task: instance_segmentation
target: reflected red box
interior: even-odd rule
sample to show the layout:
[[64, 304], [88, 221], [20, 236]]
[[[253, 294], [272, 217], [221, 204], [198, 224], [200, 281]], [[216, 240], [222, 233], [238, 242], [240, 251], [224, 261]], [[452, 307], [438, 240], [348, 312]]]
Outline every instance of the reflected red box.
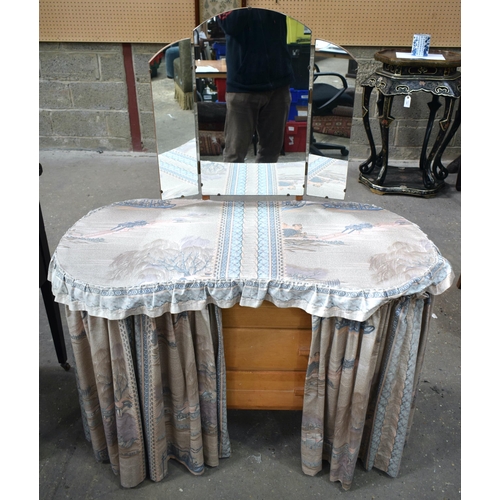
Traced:
[[217, 89], [217, 98], [218, 102], [225, 102], [226, 100], [225, 93], [226, 95], [226, 79], [221, 78], [217, 78], [213, 80], [215, 85], [216, 85]]
[[288, 121], [286, 124], [285, 129], [284, 148], [285, 152], [306, 152], [306, 142], [307, 122]]

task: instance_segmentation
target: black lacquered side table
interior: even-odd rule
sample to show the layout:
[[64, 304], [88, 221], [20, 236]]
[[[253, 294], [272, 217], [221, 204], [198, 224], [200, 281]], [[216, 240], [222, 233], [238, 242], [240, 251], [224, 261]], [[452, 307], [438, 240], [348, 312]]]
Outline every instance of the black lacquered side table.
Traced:
[[[441, 160], [443, 153], [460, 125], [460, 109], [461, 75], [457, 69], [461, 64], [461, 57], [459, 53], [442, 50], [432, 50], [431, 54], [440, 54], [445, 59], [417, 59], [397, 57], [396, 53], [407, 53], [409, 49], [388, 49], [375, 53], [374, 59], [383, 63], [382, 67], [361, 83], [363, 90], [363, 122], [370, 146], [370, 157], [359, 166], [359, 181], [378, 194], [398, 193], [424, 197], [434, 196], [443, 186], [448, 173]], [[395, 119], [391, 114], [392, 103], [395, 96], [407, 96], [422, 91], [431, 94], [433, 99], [428, 103], [429, 114], [419, 162], [419, 168], [389, 166], [389, 127]], [[378, 92], [377, 109], [382, 143], [381, 150], [377, 152], [370, 124], [369, 109], [370, 98], [374, 87]], [[428, 153], [430, 139], [437, 112], [441, 106], [440, 97], [444, 98], [443, 117], [438, 121], [439, 129], [431, 149]], [[453, 118], [453, 112], [457, 100], [459, 106]]]

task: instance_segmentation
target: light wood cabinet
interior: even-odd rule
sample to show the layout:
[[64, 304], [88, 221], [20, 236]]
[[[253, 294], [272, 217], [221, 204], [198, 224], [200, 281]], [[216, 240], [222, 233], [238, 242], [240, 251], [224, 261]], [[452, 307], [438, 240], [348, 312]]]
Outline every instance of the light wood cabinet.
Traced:
[[222, 319], [227, 377], [227, 408], [232, 409], [257, 409], [302, 410], [304, 385], [311, 340], [311, 316], [303, 310], [296, 308], [279, 308], [268, 302], [264, 302], [258, 309], [238, 306], [222, 310]]

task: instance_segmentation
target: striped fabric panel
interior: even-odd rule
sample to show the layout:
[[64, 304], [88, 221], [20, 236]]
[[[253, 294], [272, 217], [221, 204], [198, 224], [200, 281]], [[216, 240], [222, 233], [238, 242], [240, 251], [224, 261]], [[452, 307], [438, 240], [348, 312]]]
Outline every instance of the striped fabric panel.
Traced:
[[[221, 222], [221, 229], [216, 260], [215, 273], [216, 279], [238, 279], [257, 275], [258, 279], [283, 279], [283, 255], [280, 204], [276, 202], [266, 202], [262, 201], [254, 204], [239, 202], [225, 202]], [[249, 239], [257, 239], [257, 253], [244, 253], [245, 242]], [[255, 248], [255, 243], [251, 247]]]
[[227, 186], [226, 193], [233, 195], [245, 195], [247, 186], [247, 170], [246, 165], [242, 164], [234, 164], [228, 169], [227, 182]]
[[276, 174], [276, 168], [271, 164], [258, 164], [258, 195], [267, 195], [279, 192], [278, 191], [278, 184]]
[[219, 238], [215, 269], [215, 279], [225, 279], [238, 278], [240, 275], [243, 247], [242, 245], [243, 237], [245, 213], [245, 206], [243, 202], [226, 202], [224, 204], [221, 221], [221, 229]]
[[258, 202], [258, 244], [257, 267], [257, 275], [259, 279], [263, 278], [280, 279], [283, 277], [283, 259], [282, 236], [280, 210], [280, 205], [275, 202]]

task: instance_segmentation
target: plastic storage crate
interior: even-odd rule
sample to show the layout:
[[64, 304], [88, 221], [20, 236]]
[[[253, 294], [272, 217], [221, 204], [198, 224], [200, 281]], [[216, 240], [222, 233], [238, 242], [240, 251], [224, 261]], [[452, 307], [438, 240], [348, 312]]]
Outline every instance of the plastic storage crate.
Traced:
[[302, 118], [299, 114], [299, 111], [303, 111], [304, 106], [306, 110], [305, 116], [307, 116], [308, 96], [308, 90], [296, 90], [292, 88], [290, 91], [291, 97], [291, 101], [288, 119], [290, 121], [296, 120], [297, 117]]
[[216, 59], [219, 60], [217, 59], [225, 58], [226, 54], [226, 44], [224, 43], [218, 42], [214, 42], [212, 46], [212, 50], [214, 51]]

